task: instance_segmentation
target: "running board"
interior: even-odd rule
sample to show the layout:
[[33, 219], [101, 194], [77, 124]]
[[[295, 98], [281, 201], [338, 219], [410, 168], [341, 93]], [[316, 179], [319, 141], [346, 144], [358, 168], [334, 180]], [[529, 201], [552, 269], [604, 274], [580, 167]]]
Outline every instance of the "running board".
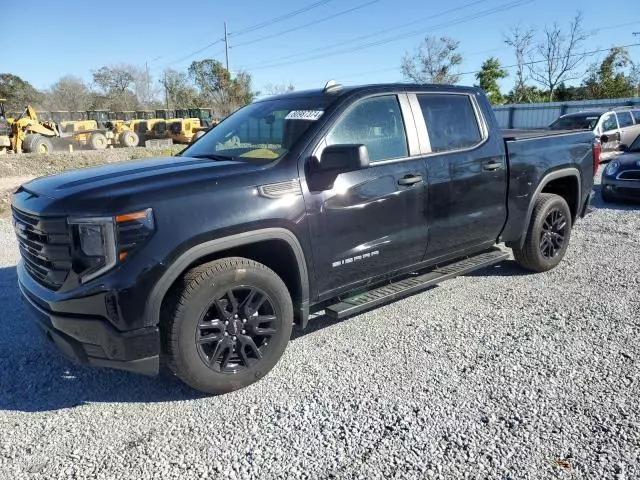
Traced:
[[508, 258], [509, 254], [499, 249], [495, 249], [437, 268], [429, 272], [421, 275], [408, 278], [380, 287], [346, 299], [338, 303], [325, 308], [325, 315], [332, 319], [342, 319], [391, 301], [419, 292], [436, 285], [444, 281], [500, 262]]

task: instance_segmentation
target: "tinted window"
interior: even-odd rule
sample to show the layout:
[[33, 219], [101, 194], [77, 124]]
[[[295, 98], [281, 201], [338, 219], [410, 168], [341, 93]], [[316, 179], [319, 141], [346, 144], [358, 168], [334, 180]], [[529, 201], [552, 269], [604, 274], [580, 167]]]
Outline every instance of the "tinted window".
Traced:
[[633, 120], [632, 116], [630, 112], [618, 112], [617, 115], [619, 124], [621, 128], [627, 127], [633, 125]]
[[631, 112], [634, 117], [636, 124], [640, 124], [640, 110], [635, 110]]
[[615, 130], [619, 127], [618, 126], [615, 114], [611, 113], [611, 114], [606, 115], [603, 121], [602, 126], [603, 131], [608, 131]]
[[396, 95], [388, 95], [366, 99], [361, 101], [348, 111], [346, 115], [339, 120], [327, 138], [327, 145], [344, 144], [362, 144], [367, 146], [370, 160], [375, 161], [406, 157], [408, 153], [406, 135], [400, 108]]
[[467, 95], [443, 94], [423, 94], [417, 96], [428, 131], [432, 152], [439, 152], [467, 148], [478, 144], [482, 138], [478, 124], [476, 114], [470, 99]]
[[548, 127], [553, 130], [577, 130], [581, 129], [590, 130], [594, 129], [600, 117], [591, 115], [582, 115], [574, 116], [561, 117], [554, 122]]

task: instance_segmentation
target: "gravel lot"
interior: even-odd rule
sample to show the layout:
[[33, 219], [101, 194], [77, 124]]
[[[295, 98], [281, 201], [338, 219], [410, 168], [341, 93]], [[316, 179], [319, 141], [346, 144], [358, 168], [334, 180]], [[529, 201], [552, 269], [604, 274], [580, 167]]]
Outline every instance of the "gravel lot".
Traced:
[[66, 362], [37, 335], [18, 299], [15, 270], [18, 255], [9, 222], [0, 219], [0, 479], [96, 478], [100, 479], [175, 478], [351, 478], [640, 479], [640, 295], [640, 207], [596, 204], [597, 210], [575, 228], [568, 256], [558, 269], [545, 274], [527, 275], [511, 261], [447, 283], [426, 292], [342, 322], [315, 319], [309, 332], [295, 335], [279, 365], [263, 381], [244, 390], [216, 398], [202, 397], [170, 378], [150, 379], [120, 372], [82, 368]]

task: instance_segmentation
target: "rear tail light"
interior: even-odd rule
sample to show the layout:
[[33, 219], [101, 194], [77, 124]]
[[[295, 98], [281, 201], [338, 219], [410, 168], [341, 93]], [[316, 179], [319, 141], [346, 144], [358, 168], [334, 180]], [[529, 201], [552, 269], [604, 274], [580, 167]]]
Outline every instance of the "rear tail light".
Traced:
[[600, 162], [601, 150], [601, 144], [599, 140], [595, 140], [593, 146], [593, 158], [594, 176], [596, 175], [599, 167]]

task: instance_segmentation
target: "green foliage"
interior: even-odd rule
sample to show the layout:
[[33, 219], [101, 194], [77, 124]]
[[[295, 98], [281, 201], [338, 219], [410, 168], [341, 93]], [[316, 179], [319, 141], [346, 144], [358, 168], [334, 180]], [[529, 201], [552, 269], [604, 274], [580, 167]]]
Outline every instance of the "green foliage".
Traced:
[[507, 70], [502, 67], [499, 60], [495, 57], [491, 57], [483, 63], [480, 72], [476, 73], [476, 78], [479, 82], [479, 86], [485, 91], [489, 99], [492, 104], [500, 104], [504, 103], [504, 98], [501, 92], [498, 84], [498, 80], [506, 78], [509, 74]]
[[628, 51], [624, 48], [614, 47], [600, 64], [594, 64], [589, 68], [588, 77], [583, 81], [586, 97], [595, 99], [632, 97], [634, 94], [635, 86], [630, 76], [625, 75], [625, 69], [629, 66], [630, 62]]
[[255, 93], [252, 89], [252, 76], [245, 72], [240, 72], [234, 77], [219, 61], [211, 59], [205, 59], [192, 62], [188, 70], [190, 77], [194, 82], [200, 93], [200, 98], [204, 105], [210, 105], [215, 109], [216, 113], [224, 116], [249, 103], [255, 98]]
[[43, 99], [43, 94], [34, 88], [30, 83], [15, 75], [8, 73], [2, 73], [0, 76], [0, 97], [6, 100], [5, 105], [6, 111], [21, 111], [29, 104], [35, 107], [39, 106]]
[[437, 38], [432, 36], [427, 36], [418, 48], [415, 54], [411, 56], [407, 55], [402, 59], [401, 71], [405, 79], [417, 83], [456, 84], [460, 81], [460, 76], [457, 72], [457, 68], [462, 62], [462, 57], [457, 51], [459, 47], [459, 41], [446, 37]]

